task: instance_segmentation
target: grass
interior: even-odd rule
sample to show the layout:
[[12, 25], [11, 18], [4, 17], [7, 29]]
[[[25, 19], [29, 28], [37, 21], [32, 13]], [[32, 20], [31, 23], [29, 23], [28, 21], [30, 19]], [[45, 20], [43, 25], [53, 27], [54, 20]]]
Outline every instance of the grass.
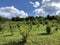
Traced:
[[[60, 45], [60, 30], [59, 30], [56, 32], [56, 31], [54, 31], [55, 30], [55, 27], [51, 27], [51, 34], [48, 35], [46, 34], [46, 25], [43, 26], [41, 23], [39, 27], [39, 30], [38, 30], [38, 27], [36, 25], [32, 25], [32, 29], [30, 30], [30, 32], [28, 32], [29, 35], [28, 35], [28, 38], [26, 39], [27, 40], [26, 43], [24, 45]], [[13, 30], [13, 36], [11, 35], [11, 32], [9, 31], [8, 23], [7, 24], [3, 24], [2, 27], [4, 27], [3, 30], [4, 30], [3, 35], [2, 32], [0, 32], [0, 45], [6, 44], [6, 45], [13, 45], [12, 43], [15, 42], [14, 45], [20, 45], [20, 44], [18, 44], [16, 42], [19, 42], [20, 43], [19, 41], [22, 41], [23, 37], [20, 33], [18, 27], [13, 27], [12, 31]], [[26, 34], [26, 31], [28, 31], [29, 29], [28, 28], [30, 27], [28, 25], [23, 25], [22, 23], [21, 28], [20, 28], [23, 34], [24, 33], [24, 36]], [[12, 26], [17, 24], [14, 23], [14, 24], [12, 24]], [[5, 27], [4, 26], [5, 26]]]
[[37, 33], [32, 35], [28, 37], [27, 42], [27, 44], [32, 45], [59, 45], [60, 43], [59, 44], [60, 40], [60, 35], [59, 37], [60, 33], [60, 30], [59, 32], [49, 35], [39, 35], [37, 34], [38, 32]]
[[21, 36], [19, 32], [16, 28], [15, 30], [17, 31], [13, 32], [13, 36], [12, 37], [10, 32], [6, 30], [4, 33], [5, 34], [1, 34], [0, 32], [0, 45], [6, 44], [7, 43], [11, 41], [21, 41], [22, 39], [22, 34]]

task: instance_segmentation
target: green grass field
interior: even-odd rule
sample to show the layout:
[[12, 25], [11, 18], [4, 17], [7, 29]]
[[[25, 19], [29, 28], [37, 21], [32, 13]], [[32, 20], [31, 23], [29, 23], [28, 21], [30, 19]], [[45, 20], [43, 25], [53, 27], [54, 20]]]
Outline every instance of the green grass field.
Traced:
[[[19, 24], [19, 23], [11, 23], [10, 25], [12, 25], [12, 28], [11, 29], [9, 29], [9, 23], [7, 22], [3, 24], [0, 25], [2, 26], [3, 30], [0, 32], [0, 45], [60, 45], [60, 30], [58, 29], [58, 31], [55, 31], [55, 26], [54, 27], [51, 27], [51, 34], [48, 35], [48, 34], [46, 34], [46, 25], [43, 25], [41, 24], [39, 25], [39, 27], [37, 27], [37, 25], [32, 25], [32, 28], [30, 29], [29, 25], [26, 25], [22, 23], [22, 24]], [[26, 33], [28, 35], [26, 39], [26, 42], [24, 43], [24, 42], [22, 42], [23, 41], [23, 36], [26, 36]], [[18, 28], [17, 24], [19, 24], [20, 25], [20, 28]], [[11, 35], [11, 30], [13, 31], [13, 35]], [[38, 28], [40, 28], [38, 29]], [[22, 35], [23, 34], [23, 35]]]

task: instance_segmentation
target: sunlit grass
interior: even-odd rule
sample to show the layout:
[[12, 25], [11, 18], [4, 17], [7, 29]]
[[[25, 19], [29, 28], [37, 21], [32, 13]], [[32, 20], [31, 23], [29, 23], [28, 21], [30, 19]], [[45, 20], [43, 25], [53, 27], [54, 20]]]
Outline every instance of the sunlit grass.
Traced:
[[[13, 29], [11, 29], [11, 30], [13, 30], [13, 35], [11, 35], [10, 29], [9, 30], [8, 23], [7, 24], [3, 24], [2, 27], [4, 27], [2, 32], [0, 32], [0, 45], [3, 45], [3, 44], [8, 44], [9, 42], [14, 41], [14, 42], [22, 41], [23, 38], [23, 35], [21, 33], [22, 32], [25, 36], [28, 31], [28, 38], [26, 39], [28, 41], [25, 43], [25, 45], [60, 45], [60, 30], [57, 31], [57, 32], [55, 31], [55, 26], [54, 27], [51, 27], [51, 34], [48, 35], [48, 34], [46, 34], [46, 25], [42, 25], [41, 23], [39, 27], [39, 31], [37, 25], [32, 25], [32, 29], [31, 30], [29, 29], [29, 25], [24, 25], [24, 24], [22, 24], [20, 25], [21, 27], [19, 28], [17, 26], [16, 27], [13, 27]], [[14, 25], [16, 25], [15, 23]], [[21, 31], [21, 32], [18, 31]], [[4, 32], [2, 33], [2, 32]], [[13, 25], [13, 24], [12, 24]], [[5, 27], [4, 26], [5, 26]], [[30, 31], [30, 32], [29, 31]]]

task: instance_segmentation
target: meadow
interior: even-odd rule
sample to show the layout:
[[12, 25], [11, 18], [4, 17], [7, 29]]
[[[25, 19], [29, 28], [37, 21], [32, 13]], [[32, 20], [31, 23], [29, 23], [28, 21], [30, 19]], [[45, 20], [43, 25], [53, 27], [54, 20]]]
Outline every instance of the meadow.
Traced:
[[44, 18], [45, 17], [30, 17], [24, 18], [14, 17], [16, 18], [13, 17], [12, 19], [8, 19], [3, 17], [0, 17], [0, 45], [60, 45], [60, 16], [49, 16], [48, 14], [48, 16]]
[[[25, 21], [21, 22], [21, 21], [16, 22], [12, 21], [11, 22], [7, 21], [8, 22], [0, 23], [0, 45], [60, 45], [60, 25], [59, 23], [58, 26], [56, 22], [49, 21], [48, 24], [44, 24], [43, 22], [43, 24], [39, 24], [39, 23], [33, 25], [30, 21], [30, 23], [26, 23]], [[50, 26], [50, 28], [47, 28], [47, 26]], [[55, 27], [59, 26], [58, 27], [58, 28]], [[51, 31], [48, 31], [49, 30]]]

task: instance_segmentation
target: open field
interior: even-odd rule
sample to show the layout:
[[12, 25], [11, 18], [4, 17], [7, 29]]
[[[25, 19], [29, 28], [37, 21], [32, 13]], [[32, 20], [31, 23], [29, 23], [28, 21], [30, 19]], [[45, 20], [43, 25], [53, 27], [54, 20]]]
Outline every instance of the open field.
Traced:
[[[49, 34], [46, 33], [46, 26], [48, 25], [39, 24], [39, 26], [37, 25], [29, 25], [24, 23], [16, 22], [9, 22], [11, 23], [7, 22], [5, 23], [0, 24], [2, 28], [2, 31], [0, 31], [0, 45], [60, 45], [60, 29], [57, 30], [59, 31], [55, 31], [56, 26], [52, 26], [51, 29], [51, 33]], [[50, 25], [52, 25], [51, 22]], [[10, 24], [10, 25], [9, 26], [9, 24]], [[10, 28], [10, 26], [11, 26], [11, 27]]]

